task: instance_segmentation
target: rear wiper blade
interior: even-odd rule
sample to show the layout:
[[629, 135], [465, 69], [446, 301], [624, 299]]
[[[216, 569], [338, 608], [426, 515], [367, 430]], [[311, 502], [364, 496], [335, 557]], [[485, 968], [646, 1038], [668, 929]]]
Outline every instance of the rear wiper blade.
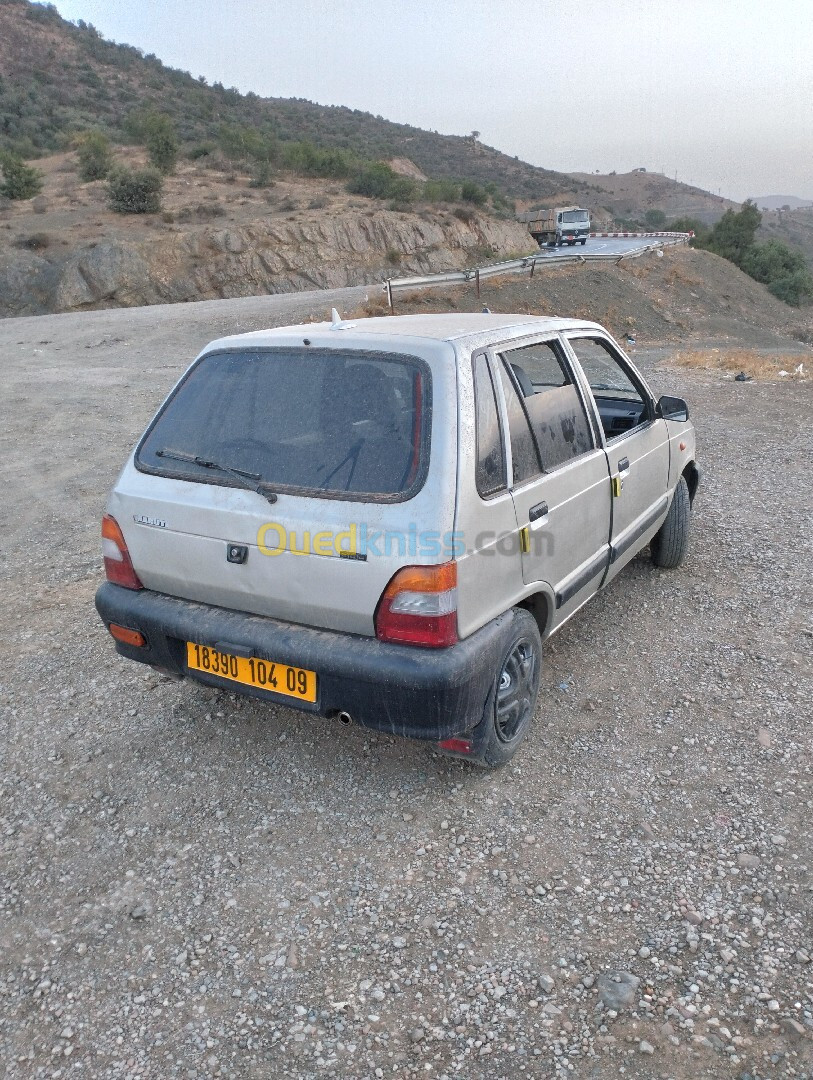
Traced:
[[276, 502], [278, 497], [276, 493], [268, 489], [260, 474], [251, 472], [223, 464], [201, 456], [169, 448], [164, 448], [156, 452], [156, 456], [194, 464], [204, 468], [211, 469], [224, 473], [232, 477], [244, 488], [260, 494], [271, 503]]

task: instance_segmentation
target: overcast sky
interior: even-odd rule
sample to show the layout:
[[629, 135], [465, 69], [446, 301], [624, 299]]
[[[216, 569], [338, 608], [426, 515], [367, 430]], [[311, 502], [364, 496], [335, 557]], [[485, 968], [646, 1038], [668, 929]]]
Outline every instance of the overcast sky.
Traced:
[[479, 130], [482, 141], [538, 165], [565, 171], [624, 171], [643, 166], [739, 200], [751, 195], [784, 194], [813, 199], [813, 2], [807, 0], [404, 0], [55, 0], [59, 12], [68, 19], [90, 21], [106, 37], [153, 52], [166, 63], [261, 96], [298, 97], [362, 109], [383, 117], [454, 135]]

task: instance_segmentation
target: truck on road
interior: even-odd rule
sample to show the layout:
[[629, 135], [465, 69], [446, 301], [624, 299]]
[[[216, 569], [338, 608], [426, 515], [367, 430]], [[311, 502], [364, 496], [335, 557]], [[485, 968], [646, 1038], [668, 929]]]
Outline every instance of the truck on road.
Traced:
[[574, 206], [568, 206], [527, 212], [519, 215], [519, 220], [527, 223], [529, 231], [540, 246], [561, 246], [565, 243], [572, 247], [577, 243], [585, 245], [591, 229], [590, 210]]

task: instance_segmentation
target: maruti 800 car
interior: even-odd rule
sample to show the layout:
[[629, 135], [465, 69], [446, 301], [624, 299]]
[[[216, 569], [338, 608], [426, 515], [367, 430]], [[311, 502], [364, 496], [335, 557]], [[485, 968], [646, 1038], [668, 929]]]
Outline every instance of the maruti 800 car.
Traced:
[[408, 316], [342, 321], [279, 328], [215, 340], [194, 361], [163, 403], [127, 462], [110, 496], [102, 528], [106, 580], [95, 601], [121, 655], [217, 687], [398, 735], [431, 741], [447, 752], [490, 767], [512, 758], [530, 726], [538, 693], [543, 643], [648, 544], [655, 565], [675, 568], [684, 558], [699, 475], [687, 403], [676, 397], [655, 398], [637, 369], [601, 325], [569, 319], [483, 314]]

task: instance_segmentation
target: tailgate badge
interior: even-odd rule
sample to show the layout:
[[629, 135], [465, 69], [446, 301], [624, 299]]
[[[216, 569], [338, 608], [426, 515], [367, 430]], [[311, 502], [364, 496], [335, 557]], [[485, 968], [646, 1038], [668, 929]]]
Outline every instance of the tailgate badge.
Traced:
[[229, 543], [227, 545], [227, 562], [237, 564], [242, 564], [247, 561], [248, 553], [248, 546]]

